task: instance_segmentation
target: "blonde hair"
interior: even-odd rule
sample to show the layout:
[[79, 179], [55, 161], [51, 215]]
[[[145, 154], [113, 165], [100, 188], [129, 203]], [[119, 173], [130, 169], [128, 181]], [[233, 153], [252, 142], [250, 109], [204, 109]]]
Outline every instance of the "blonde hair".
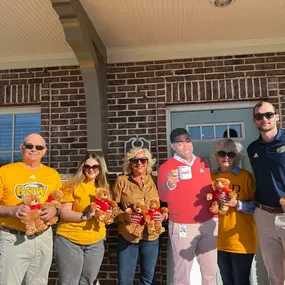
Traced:
[[135, 157], [138, 153], [143, 152], [145, 156], [148, 160], [146, 172], [146, 174], [150, 174], [152, 173], [152, 169], [157, 159], [153, 158], [149, 150], [145, 148], [137, 147], [135, 147], [131, 149], [130, 150], [124, 159], [123, 169], [123, 173], [127, 175], [131, 174], [132, 172], [131, 164], [130, 160]]
[[86, 177], [84, 173], [84, 169], [83, 168], [87, 160], [91, 158], [96, 160], [99, 163], [100, 167], [99, 172], [95, 179], [95, 186], [98, 187], [102, 188], [106, 188], [108, 187], [105, 169], [102, 164], [100, 159], [98, 155], [93, 153], [89, 153], [84, 159], [80, 165], [77, 171], [73, 177], [67, 182], [69, 188], [73, 191], [78, 185], [84, 181]]
[[234, 152], [235, 153], [235, 157], [233, 159], [233, 164], [234, 166], [238, 166], [242, 158], [243, 154], [243, 147], [239, 142], [235, 142], [235, 141], [229, 138], [225, 139], [223, 139], [217, 142], [213, 147], [212, 155], [211, 158], [214, 163], [214, 166], [215, 164], [217, 169], [218, 167], [218, 161], [217, 157], [218, 157], [217, 153], [220, 151], [230, 152]]

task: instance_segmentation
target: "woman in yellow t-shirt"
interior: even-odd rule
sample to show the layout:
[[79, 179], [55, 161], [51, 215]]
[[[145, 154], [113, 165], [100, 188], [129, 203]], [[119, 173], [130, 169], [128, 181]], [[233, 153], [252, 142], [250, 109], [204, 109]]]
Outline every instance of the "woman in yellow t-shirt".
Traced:
[[218, 256], [218, 264], [224, 285], [236, 285], [241, 284], [246, 285], [250, 284], [249, 279], [252, 262], [257, 246], [257, 242], [256, 229], [253, 214], [255, 207], [254, 203], [255, 187], [255, 181], [253, 175], [244, 169], [239, 168], [238, 166], [242, 157], [242, 145], [230, 139], [223, 139], [215, 144], [213, 153], [213, 157], [218, 165], [218, 168], [212, 172], [212, 180], [219, 178], [225, 178], [231, 181], [230, 187], [232, 191], [236, 192], [238, 198], [230, 200], [226, 195], [218, 199], [230, 208], [228, 215], [219, 215], [218, 238], [217, 242]]
[[104, 245], [103, 241], [106, 235], [106, 229], [104, 224], [98, 222], [93, 218], [94, 214], [89, 206], [95, 199], [96, 187], [100, 187], [104, 188], [108, 187], [107, 182], [106, 175], [101, 163], [100, 158], [95, 154], [88, 154], [81, 164], [73, 178], [63, 187], [64, 194], [63, 203], [61, 210], [61, 220], [57, 229], [57, 235], [55, 241], [55, 259], [59, 274], [59, 284], [63, 285], [93, 284], [99, 271], [104, 255]]

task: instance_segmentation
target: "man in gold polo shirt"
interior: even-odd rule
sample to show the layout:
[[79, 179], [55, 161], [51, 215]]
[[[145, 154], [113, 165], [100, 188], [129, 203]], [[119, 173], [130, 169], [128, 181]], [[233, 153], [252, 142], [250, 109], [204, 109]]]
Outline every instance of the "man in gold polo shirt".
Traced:
[[[42, 204], [47, 199], [51, 191], [61, 188], [61, 180], [59, 175], [56, 170], [41, 164], [41, 159], [45, 154], [47, 149], [43, 138], [37, 134], [30, 134], [25, 139], [23, 143], [20, 147], [22, 151], [23, 161], [6, 165], [0, 168], [0, 271], [0, 285], [40, 285], [48, 283], [48, 275], [52, 259], [52, 249], [53, 245], [52, 230], [50, 228], [40, 235], [36, 236], [25, 236], [25, 225], [20, 221], [19, 217], [29, 215], [30, 208], [22, 203], [23, 196], [28, 193], [33, 193], [39, 195]], [[41, 211], [41, 218], [46, 221], [54, 217], [57, 213], [55, 206]]]

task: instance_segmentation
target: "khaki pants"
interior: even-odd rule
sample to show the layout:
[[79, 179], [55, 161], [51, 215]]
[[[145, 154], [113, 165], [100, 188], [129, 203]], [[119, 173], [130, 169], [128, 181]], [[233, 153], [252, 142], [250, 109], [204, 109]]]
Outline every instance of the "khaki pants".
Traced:
[[51, 228], [42, 234], [36, 237], [30, 237], [23, 235], [17, 235], [6, 232], [0, 230], [0, 285], [44, 285], [48, 284], [48, 275], [52, 260], [53, 241]]
[[258, 208], [256, 208], [254, 214], [259, 242], [263, 260], [265, 265], [267, 269], [270, 285], [284, 285], [284, 269], [283, 265], [285, 248], [285, 214], [283, 213], [277, 214], [269, 213]]
[[209, 219], [211, 220], [198, 224], [186, 224], [186, 236], [184, 237], [179, 236], [179, 224], [169, 221], [169, 237], [170, 237], [173, 254], [174, 270], [173, 285], [190, 285], [190, 273], [195, 255], [199, 264], [202, 278], [202, 285], [216, 285], [217, 259], [217, 252], [216, 248], [217, 236], [217, 219]]

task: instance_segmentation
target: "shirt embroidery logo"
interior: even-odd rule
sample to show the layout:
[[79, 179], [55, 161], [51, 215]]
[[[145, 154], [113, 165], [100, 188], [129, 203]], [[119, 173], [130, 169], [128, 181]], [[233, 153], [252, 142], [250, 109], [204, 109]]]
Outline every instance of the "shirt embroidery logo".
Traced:
[[258, 158], [259, 157], [257, 153], [255, 153], [253, 157], [254, 158]]
[[204, 173], [204, 171], [201, 167], [200, 172], [200, 173]]
[[283, 153], [285, 150], [285, 146], [280, 146], [282, 147], [277, 148], [277, 153]]
[[17, 184], [14, 189], [14, 193], [15, 195], [18, 199], [22, 199], [24, 195], [29, 193], [38, 195], [40, 198], [44, 198], [48, 189], [48, 185], [45, 185], [41, 183], [33, 182], [28, 182], [30, 183], [22, 184]]
[[28, 178], [32, 179], [36, 179], [35, 175], [32, 175]]

